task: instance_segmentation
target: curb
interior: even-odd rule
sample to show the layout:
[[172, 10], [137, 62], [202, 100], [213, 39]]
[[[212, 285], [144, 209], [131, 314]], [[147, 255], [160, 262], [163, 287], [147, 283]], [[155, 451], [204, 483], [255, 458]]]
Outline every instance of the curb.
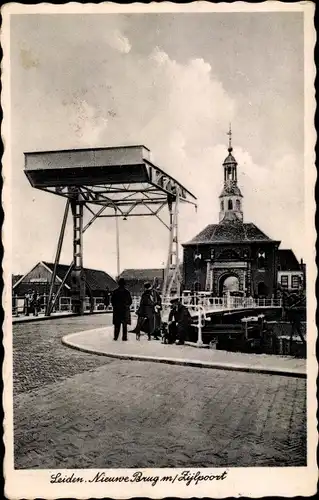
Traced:
[[102, 352], [80, 346], [68, 340], [69, 336], [75, 334], [70, 334], [61, 339], [62, 344], [70, 348], [83, 352], [117, 359], [160, 363], [173, 365], [194, 367], [199, 368], [218, 369], [230, 371], [236, 371], [254, 373], [300, 378], [307, 379], [307, 373], [290, 370], [271, 368], [266, 368], [243, 365], [227, 364], [185, 359], [156, 357], [154, 356], [148, 356], [129, 354], [110, 353]]
[[12, 324], [21, 324], [37, 322], [41, 321], [45, 321], [64, 318], [77, 317], [89, 316], [101, 314], [109, 314], [113, 311], [96, 311], [92, 313], [86, 313], [83, 315], [76, 314], [72, 313], [63, 314], [59, 314], [51, 316], [40, 316], [29, 319], [25, 318], [18, 320], [19, 319], [13, 317], [12, 320]]

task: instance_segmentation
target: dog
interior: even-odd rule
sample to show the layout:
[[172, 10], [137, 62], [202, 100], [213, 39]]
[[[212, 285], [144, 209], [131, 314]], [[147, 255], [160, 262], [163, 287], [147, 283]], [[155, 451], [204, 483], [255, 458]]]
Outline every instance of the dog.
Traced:
[[172, 324], [168, 325], [167, 323], [162, 323], [161, 328], [162, 343], [165, 344], [174, 344], [176, 340], [176, 325]]
[[167, 323], [162, 323], [161, 328], [161, 342], [164, 344], [168, 344], [169, 336], [168, 330], [168, 326]]

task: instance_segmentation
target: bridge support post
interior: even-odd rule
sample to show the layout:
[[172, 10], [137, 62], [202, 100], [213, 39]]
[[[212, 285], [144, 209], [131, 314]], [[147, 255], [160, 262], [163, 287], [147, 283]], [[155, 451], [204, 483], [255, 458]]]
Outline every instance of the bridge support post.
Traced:
[[83, 270], [83, 203], [81, 200], [79, 191], [77, 191], [71, 201], [71, 207], [73, 218], [73, 260], [74, 266], [71, 273], [72, 292], [72, 309], [76, 314], [83, 315], [85, 308], [85, 282]]
[[197, 346], [200, 347], [203, 345], [202, 334], [202, 312], [201, 307], [202, 306], [198, 305], [198, 335]]
[[180, 265], [179, 254], [178, 229], [179, 196], [177, 191], [175, 196], [168, 195], [167, 200], [170, 221], [169, 226], [170, 237], [169, 238], [169, 250], [167, 264], [164, 274], [164, 279], [162, 291], [163, 297], [169, 297], [173, 288], [180, 297], [181, 287]]

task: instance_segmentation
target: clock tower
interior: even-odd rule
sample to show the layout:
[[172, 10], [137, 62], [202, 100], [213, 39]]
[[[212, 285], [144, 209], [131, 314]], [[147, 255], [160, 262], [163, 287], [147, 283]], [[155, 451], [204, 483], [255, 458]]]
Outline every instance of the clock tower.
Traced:
[[224, 182], [223, 189], [219, 197], [220, 203], [219, 222], [228, 221], [238, 221], [243, 222], [242, 200], [243, 198], [240, 189], [237, 184], [237, 162], [232, 153], [233, 150], [232, 145], [232, 136], [231, 125], [228, 134], [229, 138], [228, 155], [223, 163], [224, 173]]

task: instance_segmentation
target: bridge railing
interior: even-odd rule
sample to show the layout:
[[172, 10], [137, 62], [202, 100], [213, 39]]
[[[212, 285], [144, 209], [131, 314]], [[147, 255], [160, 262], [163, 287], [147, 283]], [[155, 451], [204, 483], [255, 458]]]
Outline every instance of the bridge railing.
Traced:
[[[201, 292], [197, 294], [183, 294], [180, 298], [181, 302], [189, 309], [190, 313], [196, 314], [199, 307], [206, 313], [207, 311], [216, 310], [245, 308], [282, 307], [282, 300], [274, 298], [262, 298], [254, 299], [251, 297], [215, 297], [209, 292]], [[59, 297], [54, 307], [53, 312], [72, 312], [72, 297]], [[14, 296], [12, 299], [12, 311], [15, 316], [24, 314], [25, 310], [25, 301], [24, 297]], [[94, 297], [92, 311], [112, 311], [112, 306], [105, 306], [103, 297]], [[162, 299], [163, 309], [163, 316], [167, 313], [171, 306], [171, 296], [167, 296]], [[132, 298], [131, 312], [136, 313], [140, 303], [140, 296], [134, 295]], [[44, 294], [41, 298], [39, 313], [43, 314], [45, 310], [48, 296]], [[85, 311], [91, 310], [91, 299], [86, 296], [85, 305]]]
[[[233, 296], [215, 297], [208, 292], [201, 292], [194, 295], [186, 294], [181, 296], [180, 299], [183, 304], [188, 307], [190, 311], [196, 311], [197, 307], [200, 306], [206, 311], [212, 310], [242, 309], [270, 307], [282, 307], [282, 300], [275, 298], [259, 298], [255, 299], [251, 297], [231, 297]], [[170, 302], [172, 298], [168, 296], [163, 298], [163, 309], [170, 307]]]

